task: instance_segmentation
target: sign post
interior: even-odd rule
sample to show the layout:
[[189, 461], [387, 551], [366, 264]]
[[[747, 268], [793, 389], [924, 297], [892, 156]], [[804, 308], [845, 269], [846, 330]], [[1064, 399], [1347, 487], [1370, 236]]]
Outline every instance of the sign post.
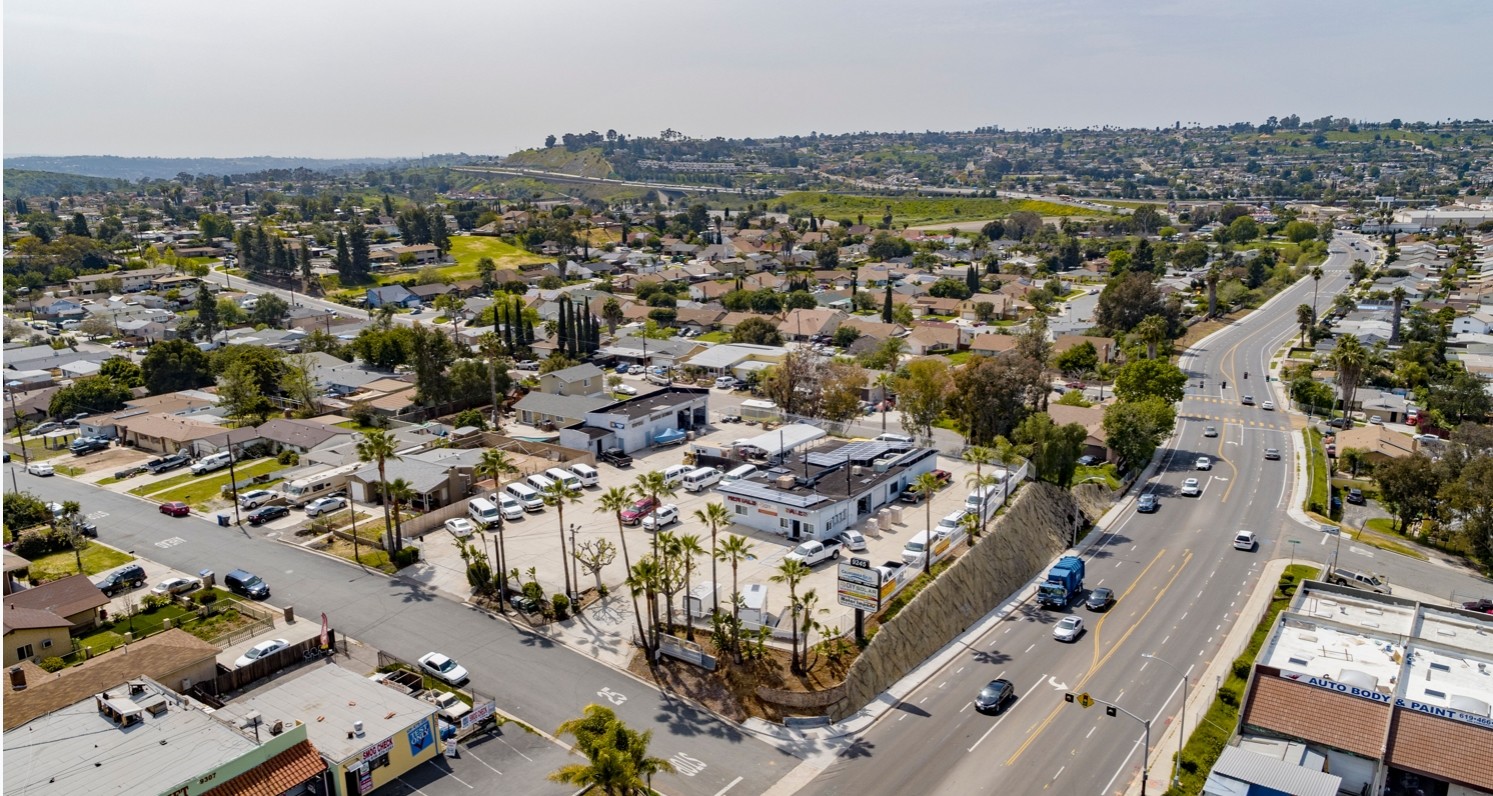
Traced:
[[863, 644], [865, 640], [864, 627], [864, 619], [866, 612], [877, 613], [881, 607], [881, 572], [871, 566], [868, 560], [860, 558], [851, 558], [848, 562], [839, 564], [837, 579], [837, 596], [839, 604], [855, 610], [855, 631], [857, 642]]

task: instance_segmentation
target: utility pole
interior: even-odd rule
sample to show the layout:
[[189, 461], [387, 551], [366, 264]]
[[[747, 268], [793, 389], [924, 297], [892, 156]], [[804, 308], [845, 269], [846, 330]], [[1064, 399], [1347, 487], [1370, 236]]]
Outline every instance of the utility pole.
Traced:
[[1186, 736], [1185, 729], [1185, 712], [1187, 703], [1188, 685], [1188, 678], [1187, 673], [1182, 672], [1174, 665], [1150, 653], [1142, 653], [1142, 657], [1162, 664], [1173, 670], [1181, 677], [1182, 693], [1182, 701], [1179, 713], [1178, 752], [1173, 764], [1172, 782], [1173, 786], [1179, 785], [1179, 766]]
[[1122, 713], [1142, 724], [1144, 728], [1143, 777], [1141, 785], [1140, 796], [1147, 796], [1147, 781], [1149, 777], [1149, 760], [1151, 720], [1142, 718], [1122, 708], [1115, 704], [1094, 698], [1087, 692], [1077, 694], [1069, 692], [1064, 695], [1065, 702], [1071, 703], [1075, 702], [1085, 709], [1097, 704], [1104, 704], [1107, 715], [1112, 717]]
[[[25, 436], [22, 430], [22, 421], [17, 409], [15, 399], [15, 390], [23, 384], [17, 380], [6, 383], [7, 392], [12, 408], [12, 421], [15, 425], [23, 458], [23, 464], [29, 468], [29, 455], [25, 443]], [[16, 489], [20, 491], [17, 484]]]
[[240, 507], [236, 477], [236, 458], [231, 440], [231, 429], [226, 436], [228, 449], [230, 457], [229, 464], [231, 493], [234, 507], [235, 519], [235, 524], [241, 526], [242, 522], [240, 514]]
[[572, 611], [578, 610], [579, 594], [580, 589], [578, 580], [577, 559], [575, 554], [576, 548], [576, 534], [579, 527], [576, 523], [571, 523], [569, 528], [571, 537], [570, 541], [571, 573], [572, 592], [571, 596], [572, 604]]

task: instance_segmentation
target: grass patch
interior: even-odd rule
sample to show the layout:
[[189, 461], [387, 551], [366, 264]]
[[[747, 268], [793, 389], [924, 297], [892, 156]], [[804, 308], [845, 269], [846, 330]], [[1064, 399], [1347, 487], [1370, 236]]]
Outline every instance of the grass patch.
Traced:
[[86, 472], [84, 468], [70, 465], [54, 465], [54, 472], [60, 475], [70, 477], [76, 477]]
[[[50, 581], [78, 573], [78, 557], [73, 551], [65, 550], [42, 556], [32, 561], [28, 568], [29, 577], [42, 581]], [[81, 554], [84, 575], [94, 575], [131, 562], [135, 557], [123, 552], [97, 544], [90, 544]]]
[[1318, 568], [1308, 565], [1293, 565], [1286, 569], [1275, 589], [1265, 615], [1257, 625], [1243, 654], [1236, 660], [1207, 713], [1195, 725], [1182, 751], [1178, 767], [1179, 783], [1164, 792], [1169, 796], [1200, 793], [1207, 777], [1233, 732], [1237, 722], [1239, 707], [1252, 663], [1266, 640], [1278, 614], [1289, 605], [1299, 581], [1317, 576]]
[[1073, 482], [1075, 485], [1086, 482], [1100, 483], [1113, 490], [1118, 490], [1121, 484], [1116, 472], [1115, 464], [1107, 464], [1096, 466], [1087, 466], [1079, 465], [1076, 469]]
[[334, 424], [336, 427], [348, 429], [361, 433], [365, 433], [373, 431], [386, 430], [381, 427], [361, 424], [356, 421], [350, 420]]
[[133, 615], [115, 615], [111, 621], [105, 622], [89, 633], [76, 639], [79, 647], [90, 647], [95, 655], [125, 644], [124, 633], [132, 633], [135, 639], [161, 632], [165, 621], [170, 618], [175, 626], [183, 626], [182, 617], [193, 615], [193, 609], [174, 603], [149, 613], [137, 613]]
[[1316, 428], [1308, 428], [1303, 431], [1307, 451], [1309, 479], [1309, 492], [1307, 502], [1304, 507], [1306, 511], [1327, 514], [1329, 507], [1329, 483], [1326, 454], [1322, 444], [1322, 435]]
[[726, 343], [730, 342], [731, 337], [730, 333], [722, 331], [712, 331], [698, 336], [696, 339], [703, 342], [718, 343]]
[[877, 225], [889, 205], [895, 226], [908, 225], [914, 226], [963, 221], [975, 221], [1004, 217], [1015, 211], [1030, 211], [1042, 216], [1087, 216], [1104, 215], [1104, 211], [1035, 200], [1016, 200], [964, 197], [923, 197], [850, 195], [815, 191], [790, 192], [769, 203], [775, 207], [780, 204], [787, 205], [789, 212], [821, 214], [833, 219], [864, 217], [865, 223]]
[[221, 492], [222, 487], [229, 484], [235, 475], [240, 489], [244, 490], [255, 476], [264, 475], [284, 467], [275, 458], [265, 458], [251, 464], [237, 466], [232, 474], [226, 468], [213, 474], [200, 477], [187, 473], [130, 490], [132, 494], [141, 495], [160, 502], [166, 502], [175, 500], [187, 502], [200, 501], [217, 497]]
[[975, 354], [971, 351], [966, 350], [945, 355], [945, 358], [952, 364], [959, 366], [966, 364]]
[[[28, 457], [32, 461], [46, 460], [56, 457], [68, 452], [67, 447], [57, 448], [46, 448], [42, 439], [27, 436], [23, 443], [7, 439], [5, 443], [7, 450], [11, 451], [12, 456], [20, 456], [24, 459]], [[22, 456], [21, 450], [24, 446], [26, 456]]]
[[[397, 571], [390, 561], [388, 554], [381, 549], [370, 546], [359, 546], [357, 559], [353, 554], [353, 546], [351, 542], [340, 538], [334, 538], [324, 551], [350, 561], [357, 561], [365, 566], [391, 574]], [[358, 537], [364, 538], [363, 530], [360, 526]], [[381, 523], [378, 530], [382, 530]]]
[[252, 624], [256, 621], [253, 617], [242, 614], [238, 609], [230, 607], [205, 619], [184, 624], [183, 629], [204, 640], [211, 640]]

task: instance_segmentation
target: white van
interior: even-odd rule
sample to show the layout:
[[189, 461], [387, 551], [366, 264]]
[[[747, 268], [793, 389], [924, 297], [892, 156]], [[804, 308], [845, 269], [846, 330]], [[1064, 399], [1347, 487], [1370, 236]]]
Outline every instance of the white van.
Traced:
[[966, 512], [973, 514], [981, 514], [982, 522], [990, 519], [1000, 507], [1001, 485], [988, 485], [977, 489], [969, 494], [964, 505]]
[[692, 472], [695, 468], [689, 465], [680, 464], [668, 467], [663, 472], [664, 477], [666, 482], [671, 485], [677, 485], [683, 480], [685, 476]]
[[700, 492], [722, 480], [722, 475], [720, 471], [709, 467], [703, 467], [691, 471], [683, 477], [683, 485], [686, 491], [693, 492]]
[[207, 455], [191, 465], [190, 470], [193, 475], [200, 475], [230, 466], [232, 458], [231, 453], [225, 451]]
[[907, 444], [914, 444], [913, 438], [905, 435], [893, 433], [882, 433], [875, 438], [876, 441]]
[[578, 463], [569, 466], [569, 471], [579, 478], [580, 483], [584, 487], [596, 486], [599, 482], [599, 471], [595, 468], [589, 465], [582, 463]]
[[500, 512], [505, 520], [516, 520], [522, 518], [525, 512], [524, 507], [517, 498], [505, 491], [498, 491], [488, 496], [488, 500], [498, 506]]
[[568, 489], [576, 490], [580, 490], [583, 485], [579, 476], [569, 470], [556, 467], [546, 470], [544, 475], [553, 481], [561, 482], [565, 484]]
[[487, 528], [499, 522], [501, 518], [500, 509], [493, 503], [481, 497], [471, 499], [468, 505], [468, 513], [473, 522], [480, 527]]
[[525, 481], [536, 490], [542, 492], [548, 489], [553, 483], [553, 479], [545, 475], [536, 473], [527, 477]]
[[750, 464], [744, 464], [732, 469], [724, 474], [721, 480], [725, 483], [729, 483], [751, 477], [757, 472], [757, 467]]
[[508, 485], [504, 490], [510, 495], [520, 502], [525, 511], [532, 512], [543, 511], [544, 503], [537, 490], [522, 482], [515, 482]]

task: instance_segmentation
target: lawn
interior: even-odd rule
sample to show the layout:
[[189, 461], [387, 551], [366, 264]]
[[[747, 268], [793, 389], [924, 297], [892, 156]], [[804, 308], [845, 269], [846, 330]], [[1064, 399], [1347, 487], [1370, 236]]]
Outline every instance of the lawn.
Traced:
[[[357, 560], [365, 566], [383, 571], [391, 574], [396, 571], [386, 552], [381, 549], [370, 546], [359, 546]], [[339, 538], [334, 539], [323, 551], [350, 561], [354, 560], [352, 542]], [[358, 537], [364, 538], [363, 528], [360, 527]], [[383, 525], [380, 523], [378, 528], [381, 533]]]
[[201, 477], [194, 476], [189, 472], [152, 484], [143, 485], [130, 490], [131, 494], [146, 496], [159, 502], [177, 501], [190, 502], [214, 498], [220, 495], [222, 487], [229, 484], [235, 475], [240, 489], [245, 489], [253, 477], [270, 473], [286, 466], [272, 458], [268, 458], [246, 465], [235, 466], [233, 473], [226, 469]]
[[[68, 452], [67, 447], [55, 448], [46, 448], [42, 438], [27, 436], [24, 441], [24, 448], [31, 461], [50, 459]], [[21, 444], [8, 437], [6, 441], [7, 449], [12, 450], [12, 457], [21, 457]]]
[[112, 649], [125, 643], [123, 633], [132, 632], [137, 639], [160, 631], [165, 619], [171, 618], [174, 624], [179, 625], [177, 620], [192, 613], [190, 609], [174, 603], [149, 613], [137, 613], [133, 617], [116, 615], [114, 622], [103, 622], [99, 628], [86, 635], [77, 638], [79, 647], [91, 647], [95, 655]]
[[713, 331], [701, 335], [695, 339], [703, 342], [718, 343], [726, 343], [730, 342], [731, 337], [730, 333], [722, 331]]
[[787, 193], [770, 205], [786, 204], [792, 213], [821, 215], [834, 220], [849, 218], [854, 222], [859, 215], [867, 225], [879, 225], [886, 208], [890, 206], [894, 225], [924, 225], [962, 221], [974, 221], [1004, 217], [1015, 211], [1030, 211], [1042, 216], [1056, 216], [1103, 215], [1102, 211], [1035, 200], [1014, 200], [986, 198], [877, 196], [853, 195], [811, 191]]
[[1116, 473], [1115, 465], [1107, 463], [1099, 466], [1077, 466], [1073, 481], [1075, 485], [1087, 482], [1093, 482], [1101, 484], [1113, 490], [1118, 490], [1121, 485]]
[[1195, 725], [1182, 751], [1178, 769], [1180, 783], [1166, 791], [1167, 796], [1201, 793], [1204, 782], [1232, 734], [1237, 722], [1239, 706], [1252, 664], [1269, 634], [1279, 612], [1289, 605], [1299, 581], [1316, 577], [1318, 569], [1307, 565], [1288, 566], [1282, 576], [1264, 616], [1257, 625], [1243, 654], [1235, 661], [1210, 708], [1200, 721], [1193, 717]]
[[[77, 573], [77, 557], [70, 549], [42, 556], [32, 561], [28, 567], [29, 576], [42, 581], [54, 580]], [[84, 574], [94, 575], [134, 561], [134, 556], [97, 544], [90, 544], [81, 554]]]
[[[491, 257], [499, 268], [517, 268], [522, 265], [545, 262], [553, 259], [530, 253], [497, 237], [462, 235], [450, 237], [450, 253], [457, 264], [436, 268], [441, 276], [453, 280], [477, 279], [476, 263], [483, 257]], [[411, 272], [375, 276], [377, 282], [383, 284], [407, 280], [415, 275]]]
[[1308, 456], [1310, 489], [1307, 504], [1304, 508], [1308, 511], [1326, 514], [1329, 509], [1329, 483], [1325, 450], [1322, 444], [1322, 434], [1312, 427], [1303, 431]]

